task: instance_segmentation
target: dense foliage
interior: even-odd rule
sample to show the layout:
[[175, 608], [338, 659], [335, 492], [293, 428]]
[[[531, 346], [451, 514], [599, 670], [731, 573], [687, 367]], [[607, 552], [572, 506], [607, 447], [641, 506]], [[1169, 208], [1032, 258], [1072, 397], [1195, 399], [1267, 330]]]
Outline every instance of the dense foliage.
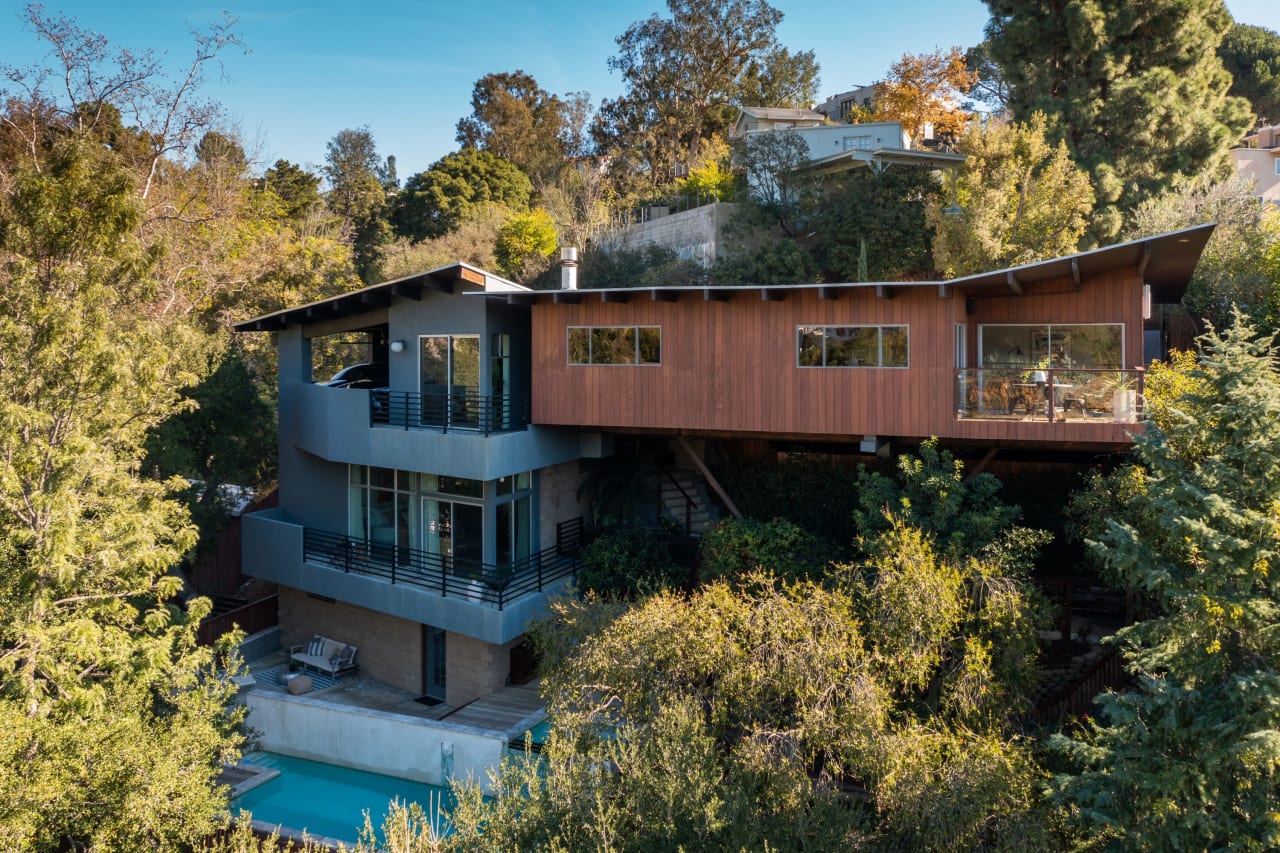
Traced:
[[577, 584], [582, 589], [605, 597], [630, 599], [672, 587], [685, 586], [685, 572], [674, 565], [669, 547], [655, 530], [647, 528], [622, 528], [602, 534], [581, 550], [582, 565], [577, 574]]
[[1250, 124], [1248, 102], [1226, 95], [1232, 81], [1216, 52], [1233, 21], [1222, 0], [1161, 1], [1140, 4], [1099, 1], [1055, 5], [1035, 0], [989, 0], [988, 47], [1010, 87], [1009, 105], [1016, 120], [1026, 121], [1037, 111], [1047, 116], [1051, 142], [1065, 141], [1074, 161], [1089, 173], [1098, 204], [1091, 226], [1091, 235], [1097, 242], [1110, 242], [1119, 234], [1141, 202], [1203, 172], [1218, 175], [1229, 168], [1227, 149]]
[[1057, 746], [1073, 760], [1077, 772], [1057, 778], [1057, 789], [1082, 824], [1108, 832], [1116, 849], [1273, 849], [1280, 841], [1280, 817], [1276, 815], [1280, 680], [1274, 663], [1280, 659], [1280, 587], [1271, 569], [1279, 548], [1280, 386], [1271, 340], [1239, 321], [1230, 329], [1204, 337], [1202, 354], [1177, 405], [1166, 408], [1163, 425], [1150, 427], [1137, 441], [1137, 458], [1145, 474], [1129, 499], [1133, 512], [1162, 534], [1120, 519], [1111, 520], [1095, 546], [1111, 581], [1138, 589], [1151, 598], [1155, 612], [1116, 635], [1131, 668], [1142, 676], [1137, 692], [1104, 698], [1101, 717], [1077, 739], [1056, 738]]

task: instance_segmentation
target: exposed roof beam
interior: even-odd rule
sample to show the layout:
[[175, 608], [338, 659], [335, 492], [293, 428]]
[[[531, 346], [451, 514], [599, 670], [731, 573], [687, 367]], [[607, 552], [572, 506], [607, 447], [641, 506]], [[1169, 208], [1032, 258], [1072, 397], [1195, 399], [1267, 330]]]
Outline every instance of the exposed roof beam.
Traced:
[[628, 303], [630, 299], [630, 294], [626, 293], [609, 291], [605, 291], [601, 293], [601, 301], [605, 303]]
[[427, 275], [422, 278], [423, 286], [442, 293], [452, 294], [454, 291], [454, 285], [452, 280], [433, 275]]
[[952, 289], [949, 284], [941, 283], [938, 286], [938, 297], [943, 299], [950, 298], [952, 294]]
[[393, 286], [392, 291], [394, 295], [406, 297], [416, 301], [421, 301], [423, 288], [423, 284], [417, 281], [399, 283]]
[[784, 301], [786, 297], [786, 293], [784, 289], [771, 289], [765, 288], [761, 290], [761, 300], [765, 302], [780, 302]]
[[678, 292], [674, 290], [659, 290], [655, 289], [651, 291], [651, 301], [658, 302], [668, 302], [675, 303], [678, 299]]
[[1071, 260], [1071, 268], [1073, 281], [1076, 289], [1078, 290], [1082, 288], [1082, 282], [1078, 259], [1074, 257]]
[[579, 304], [581, 301], [581, 294], [577, 291], [556, 291], [553, 296], [553, 303], [558, 304]]
[[1152, 245], [1149, 240], [1143, 244], [1142, 254], [1137, 267], [1137, 274], [1140, 279], [1144, 278], [1146, 269], [1152, 256]]
[[704, 301], [725, 302], [729, 301], [730, 294], [728, 292], [709, 289], [704, 289]]
[[1007, 272], [1006, 282], [1009, 288], [1013, 293], [1021, 295], [1024, 291], [1022, 283], [1018, 281], [1012, 270]]
[[887, 285], [879, 284], [875, 288], [875, 294], [878, 299], [892, 299], [894, 294]]
[[839, 289], [827, 287], [819, 287], [819, 300], [838, 300], [841, 294]]
[[391, 302], [391, 294], [384, 290], [376, 290], [363, 292], [360, 299], [361, 303], [384, 307], [389, 306]]
[[509, 305], [516, 305], [529, 306], [535, 304], [535, 298], [530, 294], [524, 294], [517, 293], [513, 294], [509, 294], [507, 300]]

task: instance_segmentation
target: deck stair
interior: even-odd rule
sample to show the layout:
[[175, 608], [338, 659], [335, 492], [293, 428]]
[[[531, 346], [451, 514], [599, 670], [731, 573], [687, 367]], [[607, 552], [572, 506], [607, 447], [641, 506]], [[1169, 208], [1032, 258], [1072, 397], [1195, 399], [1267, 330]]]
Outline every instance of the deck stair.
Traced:
[[662, 467], [660, 497], [664, 515], [676, 523], [682, 531], [687, 530], [691, 535], [699, 536], [719, 522], [719, 508], [712, 504], [708, 488], [699, 471], [692, 465], [670, 464]]

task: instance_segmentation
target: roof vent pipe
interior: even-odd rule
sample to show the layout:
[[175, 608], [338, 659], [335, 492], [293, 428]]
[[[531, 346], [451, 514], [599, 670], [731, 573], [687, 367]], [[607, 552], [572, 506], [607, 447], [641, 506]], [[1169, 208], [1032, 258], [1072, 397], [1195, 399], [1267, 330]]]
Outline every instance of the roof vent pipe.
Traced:
[[560, 255], [561, 267], [561, 290], [578, 290], [577, 282], [578, 250], [574, 247], [562, 247]]

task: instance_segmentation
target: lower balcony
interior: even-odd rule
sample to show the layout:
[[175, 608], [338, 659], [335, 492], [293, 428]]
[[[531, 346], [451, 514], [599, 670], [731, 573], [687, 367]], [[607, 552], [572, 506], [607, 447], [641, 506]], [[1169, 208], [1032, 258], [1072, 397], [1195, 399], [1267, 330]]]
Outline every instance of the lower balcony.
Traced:
[[557, 545], [526, 558], [502, 565], [456, 561], [446, 557], [313, 529], [286, 520], [278, 508], [243, 516], [243, 573], [318, 595], [497, 644], [506, 643], [522, 635], [528, 622], [542, 615], [549, 596], [571, 582], [578, 568], [578, 541], [582, 522], [577, 518], [557, 525]]
[[955, 376], [956, 418], [962, 420], [983, 420], [1061, 423], [1136, 424], [1141, 416], [1144, 371], [1052, 368], [971, 368], [957, 370]]

